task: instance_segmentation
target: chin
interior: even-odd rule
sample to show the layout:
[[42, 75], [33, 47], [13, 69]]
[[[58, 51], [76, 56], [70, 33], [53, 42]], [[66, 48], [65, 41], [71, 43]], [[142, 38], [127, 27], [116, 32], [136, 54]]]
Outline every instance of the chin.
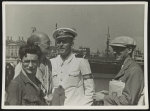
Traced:
[[117, 61], [121, 61], [123, 59], [119, 58], [116, 58]]
[[32, 71], [27, 71], [26, 73], [30, 74], [28, 75], [32, 75], [36, 72]]
[[64, 53], [60, 53], [61, 57], [62, 56], [66, 55]]
[[32, 73], [34, 72], [28, 72], [30, 71], [26, 72], [30, 75], [34, 74]]

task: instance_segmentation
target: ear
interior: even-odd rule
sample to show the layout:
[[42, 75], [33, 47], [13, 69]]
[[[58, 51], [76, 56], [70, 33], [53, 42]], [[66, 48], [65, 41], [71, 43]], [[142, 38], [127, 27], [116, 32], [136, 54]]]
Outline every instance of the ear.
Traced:
[[128, 50], [128, 54], [131, 54], [133, 50], [133, 49], [129, 47]]
[[72, 48], [74, 46], [74, 42], [72, 40], [71, 45]]
[[39, 46], [39, 42], [34, 42], [34, 46], [35, 45]]
[[38, 67], [40, 67], [40, 62], [41, 64], [40, 59], [37, 64]]

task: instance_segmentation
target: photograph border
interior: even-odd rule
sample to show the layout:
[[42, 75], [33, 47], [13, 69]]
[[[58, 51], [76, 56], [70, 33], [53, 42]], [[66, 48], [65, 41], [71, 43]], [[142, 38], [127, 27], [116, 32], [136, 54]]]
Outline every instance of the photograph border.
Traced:
[[[3, 36], [2, 34], [3, 40], [2, 46], [3, 48], [3, 54], [2, 61], [3, 65], [2, 74], [2, 96], [1, 105], [2, 109], [147, 109], [149, 108], [148, 91], [148, 59], [147, 54], [148, 50], [147, 46], [148, 48], [147, 40], [148, 42], [148, 2], [143, 1], [139, 2], [104, 2], [69, 2], [51, 2], [53, 1], [45, 2], [9, 2], [4, 1], [3, 3], [2, 1], [2, 28]], [[36, 4], [44, 5], [48, 5], [46, 4], [53, 5], [88, 5], [115, 5], [120, 4], [118, 5], [124, 4], [122, 5], [129, 4], [143, 4], [145, 8], [144, 9], [144, 84], [146, 88], [144, 89], [145, 91], [145, 105], [143, 106], [108, 106], [10, 106], [4, 105], [5, 89], [5, 60], [6, 54], [5, 56], [6, 51], [5, 50], [6, 44], [5, 40], [6, 42], [6, 25], [5, 27], [6, 22], [5, 19], [6, 15], [5, 6], [8, 5], [38, 5]]]

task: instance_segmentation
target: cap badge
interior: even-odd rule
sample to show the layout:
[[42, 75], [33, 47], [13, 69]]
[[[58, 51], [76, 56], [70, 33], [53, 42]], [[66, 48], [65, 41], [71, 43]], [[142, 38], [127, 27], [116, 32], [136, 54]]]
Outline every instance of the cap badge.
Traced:
[[57, 33], [60, 35], [65, 35], [65, 32], [62, 30], [61, 30]]

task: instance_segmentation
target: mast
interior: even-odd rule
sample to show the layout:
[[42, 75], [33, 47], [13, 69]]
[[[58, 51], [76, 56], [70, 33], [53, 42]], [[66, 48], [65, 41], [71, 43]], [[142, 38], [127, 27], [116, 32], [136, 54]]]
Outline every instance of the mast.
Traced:
[[[56, 22], [55, 29], [57, 30], [58, 27], [57, 24]], [[56, 46], [56, 39], [55, 41], [55, 48]]]
[[109, 57], [109, 52], [110, 52], [109, 48], [110, 36], [109, 29], [109, 25], [108, 27], [108, 31], [107, 36], [106, 47], [107, 45], [106, 50], [106, 56]]

